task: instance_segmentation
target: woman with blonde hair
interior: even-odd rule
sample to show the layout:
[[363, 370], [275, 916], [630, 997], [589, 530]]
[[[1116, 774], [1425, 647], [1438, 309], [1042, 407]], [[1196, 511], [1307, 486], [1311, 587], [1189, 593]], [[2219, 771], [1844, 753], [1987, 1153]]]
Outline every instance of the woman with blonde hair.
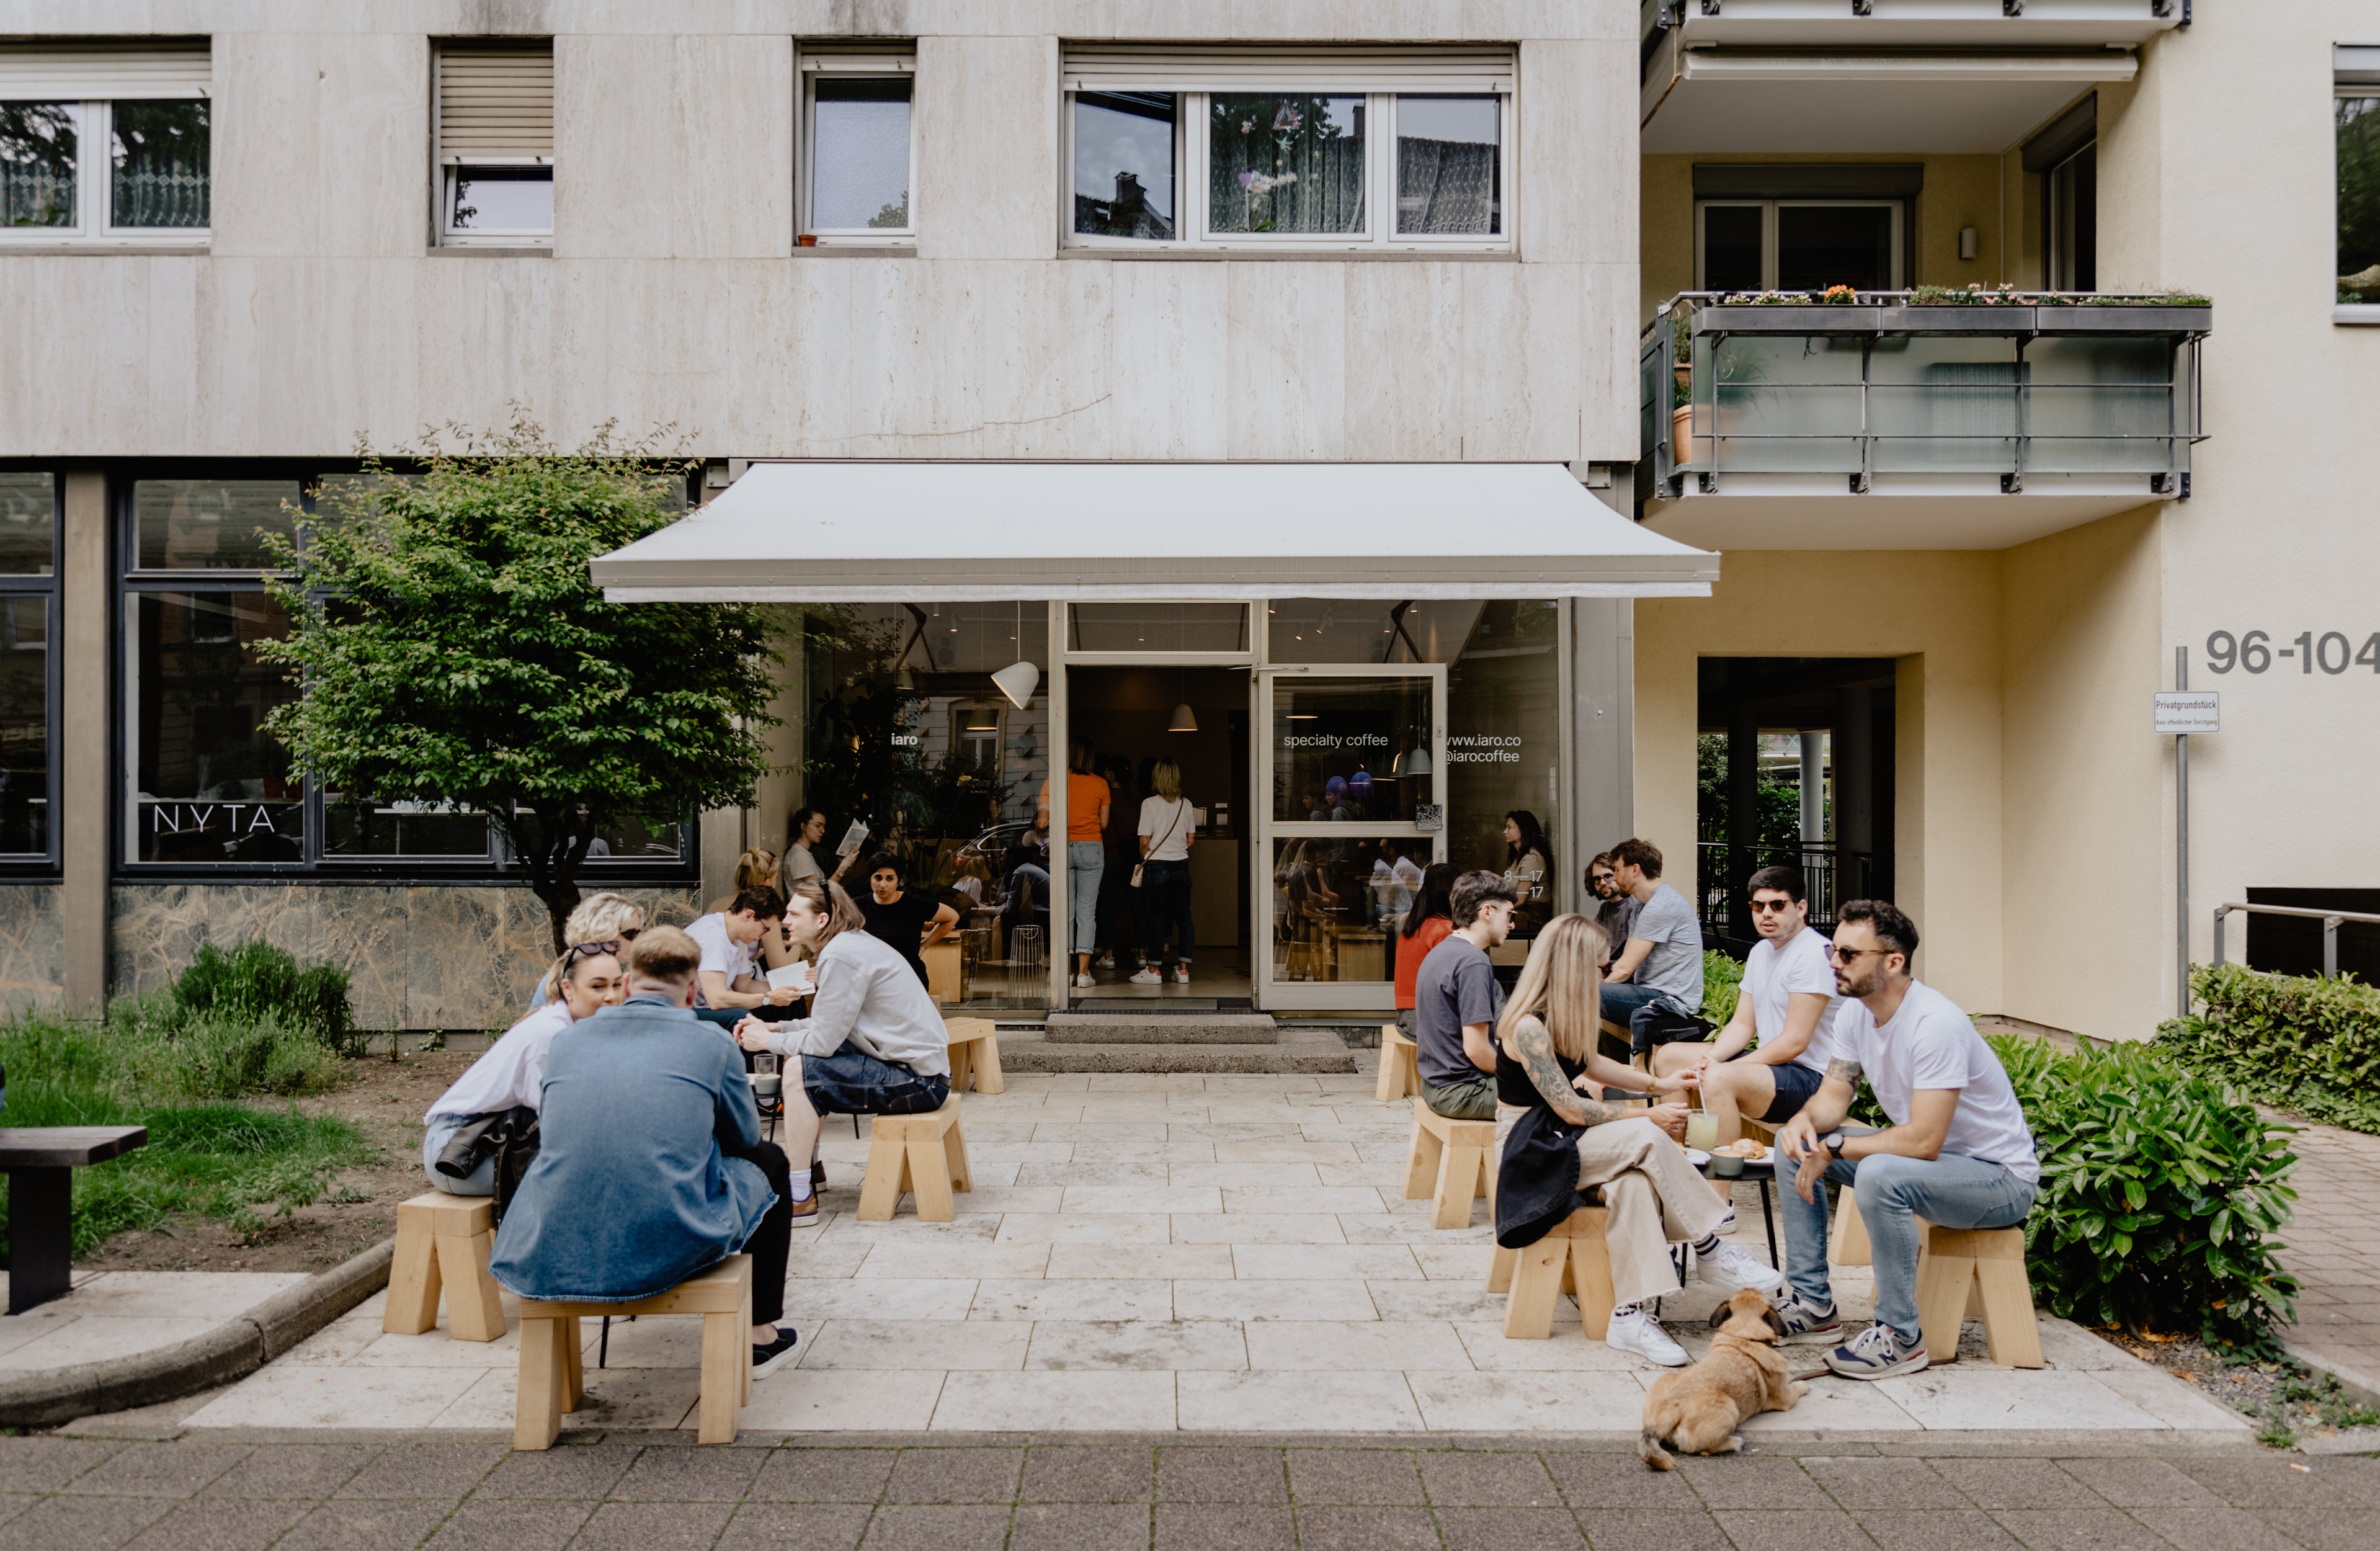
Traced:
[[[1499, 1231], [1504, 1242], [1507, 1198], [1515, 1205], [1514, 1223], [1535, 1216], [1518, 1204], [1537, 1200], [1552, 1203], [1544, 1226], [1569, 1214], [1578, 1190], [1601, 1189], [1615, 1302], [1606, 1343], [1670, 1368], [1689, 1361], [1649, 1309], [1654, 1301], [1681, 1289], [1669, 1245], [1687, 1242], [1696, 1252], [1698, 1281], [1723, 1295], [1749, 1286], [1776, 1296], [1783, 1287], [1782, 1275], [1719, 1236], [1733, 1230], [1733, 1210], [1697, 1173], [1680, 1146], [1687, 1108], [1675, 1099], [1641, 1112], [1583, 1091], [1597, 1083], [1676, 1094], [1694, 1085], [1692, 1074], [1658, 1078], [1620, 1065], [1598, 1054], [1600, 966], [1608, 946], [1600, 925], [1583, 915], [1553, 917], [1539, 934], [1497, 1028]], [[1549, 1136], [1570, 1142], [1576, 1154], [1575, 1179], [1565, 1161], [1557, 1179], [1546, 1179], [1537, 1166], [1550, 1158], [1542, 1142]]]
[[[496, 1144], [492, 1125], [516, 1108], [541, 1109], [543, 1079], [554, 1038], [601, 1008], [622, 1005], [627, 994], [624, 940], [573, 941], [545, 977], [561, 994], [505, 1031], [425, 1113], [422, 1160], [431, 1185], [448, 1194], [486, 1197], [495, 1192]], [[570, 919], [575, 927], [587, 906]]]
[[1188, 855], [1195, 837], [1194, 811], [1183, 795], [1180, 767], [1173, 760], [1158, 760], [1151, 775], [1152, 793], [1142, 800], [1137, 834], [1142, 860], [1137, 888], [1143, 968], [1130, 978], [1135, 984], [1161, 984], [1160, 960], [1166, 958], [1169, 924], [1179, 934], [1178, 959], [1172, 961], [1177, 983], [1188, 983], [1195, 946]]
[[[583, 898], [565, 922], [565, 952], [577, 945], [613, 942], [624, 946], [636, 940], [647, 923], [642, 908], [619, 893], [602, 890]], [[534, 988], [529, 1008], [533, 1012], [554, 1002], [556, 980], [550, 969]]]

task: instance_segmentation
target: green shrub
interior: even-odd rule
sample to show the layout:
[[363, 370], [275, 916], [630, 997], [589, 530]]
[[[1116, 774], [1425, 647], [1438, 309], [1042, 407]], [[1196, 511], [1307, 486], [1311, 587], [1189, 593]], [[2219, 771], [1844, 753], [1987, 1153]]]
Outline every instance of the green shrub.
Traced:
[[2214, 1344], [2265, 1348], [2275, 1325], [2291, 1318], [2296, 1283], [2279, 1265], [2272, 1235], [2288, 1222], [2297, 1192], [2285, 1182], [2298, 1163], [2286, 1140], [2294, 1128], [2266, 1120], [2233, 1086], [2180, 1064], [2166, 1050], [2136, 1044], [2070, 1052], [2047, 1043], [2010, 1034], [1989, 1040], [2006, 1068], [2033, 1130], [2044, 1176], [2026, 1230], [2028, 1269], [2037, 1299], [2056, 1313], [2087, 1325], [2195, 1334]]
[[1704, 998], [1701, 1017], [1723, 1029], [1732, 1017], [1739, 1000], [1743, 964], [1716, 948], [1704, 951]]
[[2268, 974], [2235, 965], [2192, 967], [2193, 1001], [2204, 1010], [2161, 1025], [2156, 1043], [2197, 1069], [2224, 1076], [2256, 1096], [2318, 1119], [2380, 1133], [2380, 1105], [2372, 1097], [2380, 1070], [2380, 989], [2346, 977], [2328, 979]]
[[252, 939], [225, 953], [211, 944], [204, 945], [174, 985], [174, 999], [185, 1012], [261, 1020], [271, 1017], [292, 1028], [310, 1031], [321, 1043], [342, 1054], [356, 1054], [358, 1033], [349, 997], [349, 972], [326, 962], [301, 968], [293, 955], [261, 939]]

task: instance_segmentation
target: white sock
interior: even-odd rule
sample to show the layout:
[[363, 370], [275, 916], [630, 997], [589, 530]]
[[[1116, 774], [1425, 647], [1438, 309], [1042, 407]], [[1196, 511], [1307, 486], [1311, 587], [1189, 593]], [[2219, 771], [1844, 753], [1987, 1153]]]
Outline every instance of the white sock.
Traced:
[[789, 1170], [792, 1198], [796, 1201], [807, 1199], [813, 1193], [811, 1182], [812, 1176], [809, 1168]]
[[1718, 1234], [1714, 1233], [1694, 1242], [1689, 1246], [1697, 1255], [1707, 1255], [1714, 1254], [1719, 1246], [1720, 1241]]

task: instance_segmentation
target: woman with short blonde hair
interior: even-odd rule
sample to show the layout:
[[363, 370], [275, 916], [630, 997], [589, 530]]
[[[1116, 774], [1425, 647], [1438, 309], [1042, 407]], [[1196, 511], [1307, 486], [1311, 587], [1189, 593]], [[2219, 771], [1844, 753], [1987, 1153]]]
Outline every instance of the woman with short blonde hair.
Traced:
[[1137, 833], [1142, 861], [1136, 873], [1143, 968], [1131, 978], [1135, 984], [1160, 984], [1164, 979], [1160, 961], [1165, 958], [1169, 924], [1178, 933], [1179, 956], [1173, 966], [1176, 983], [1188, 983], [1195, 947], [1188, 853], [1195, 837], [1195, 812], [1184, 797], [1179, 764], [1162, 758], [1153, 765], [1150, 794], [1142, 800]]
[[[601, 891], [584, 898], [565, 922], [565, 954], [582, 944], [615, 943], [623, 946], [618, 951], [625, 952], [625, 945], [634, 941], [647, 924], [643, 908], [617, 892]], [[554, 1001], [557, 982], [551, 967], [534, 988], [529, 1010], [534, 1011]]]
[[[1669, 1245], [1689, 1242], [1697, 1253], [1697, 1280], [1723, 1294], [1750, 1286], [1778, 1297], [1784, 1286], [1782, 1274], [1719, 1237], [1733, 1228], [1733, 1208], [1701, 1178], [1680, 1145], [1687, 1111], [1678, 1099], [1641, 1112], [1583, 1091], [1602, 1084], [1681, 1094], [1697, 1081], [1692, 1074], [1658, 1078], [1618, 1064], [1598, 1053], [1600, 967], [1608, 944], [1600, 925], [1585, 916], [1567, 914], [1551, 918], [1535, 940], [1518, 983], [1497, 1024], [1499, 1200], [1510, 1191], [1514, 1202], [1545, 1199], [1550, 1182], [1557, 1215], [1568, 1215], [1571, 1190], [1601, 1189], [1615, 1301], [1606, 1342], [1663, 1366], [1683, 1366], [1689, 1359], [1651, 1312], [1652, 1301], [1681, 1289]], [[1576, 1130], [1577, 1179], [1548, 1181], [1529, 1166], [1546, 1156], [1540, 1148], [1507, 1148], [1516, 1127], [1529, 1120], [1532, 1140], [1548, 1134], [1548, 1117]]]

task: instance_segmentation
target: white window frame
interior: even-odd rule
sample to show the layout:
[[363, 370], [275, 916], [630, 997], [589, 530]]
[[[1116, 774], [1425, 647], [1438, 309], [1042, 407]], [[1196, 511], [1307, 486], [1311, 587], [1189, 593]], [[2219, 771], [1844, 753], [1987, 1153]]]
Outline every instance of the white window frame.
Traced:
[[[113, 155], [113, 109], [115, 102], [212, 101], [207, 97], [173, 96], [83, 99], [64, 96], [10, 97], [9, 102], [60, 103], [77, 109], [76, 225], [71, 226], [0, 227], [0, 244], [15, 246], [53, 246], [69, 243], [80, 246], [137, 248], [200, 246], [211, 240], [211, 227], [122, 227], [115, 225], [111, 195]], [[213, 127], [210, 111], [208, 169], [212, 210], [212, 143]]]
[[1761, 283], [1757, 289], [1775, 289], [1778, 286], [1779, 262], [1779, 209], [1790, 207], [1882, 207], [1892, 212], [1889, 290], [1905, 288], [1907, 282], [1908, 226], [1911, 214], [1907, 200], [1887, 197], [1803, 197], [1782, 199], [1762, 199], [1715, 196], [1697, 199], [1694, 203], [1694, 289], [1714, 290], [1706, 274], [1706, 212], [1711, 207], [1759, 207], [1762, 211]]
[[486, 168], [533, 167], [547, 169], [551, 187], [553, 156], [489, 156], [450, 157], [440, 155], [437, 223], [439, 246], [445, 247], [492, 246], [512, 248], [550, 246], [552, 239], [552, 226], [532, 228], [454, 227], [451, 223], [458, 177], [468, 170]]
[[[797, 61], [798, 132], [795, 160], [796, 234], [813, 238], [815, 246], [826, 247], [911, 247], [916, 243], [918, 216], [916, 63], [914, 52], [880, 50], [865, 54], [836, 51], [802, 52]], [[907, 185], [908, 225], [899, 227], [822, 228], [812, 222], [812, 202], [815, 181], [812, 159], [817, 143], [814, 86], [820, 76], [869, 79], [908, 79], [911, 82]]]
[[[1062, 242], [1064, 247], [1144, 252], [1190, 250], [1330, 251], [1512, 251], [1516, 241], [1514, 151], [1517, 138], [1514, 92], [1451, 90], [1357, 92], [1342, 87], [1279, 88], [1284, 95], [1359, 96], [1366, 98], [1366, 231], [1359, 233], [1216, 233], [1209, 228], [1206, 172], [1210, 148], [1210, 100], [1216, 92], [1175, 90], [1174, 169], [1176, 238], [1169, 241], [1074, 232], [1074, 149], [1077, 91], [1062, 92], [1060, 159]], [[1496, 97], [1499, 101], [1499, 184], [1496, 196], [1501, 231], [1497, 234], [1399, 234], [1394, 230], [1398, 170], [1397, 100], [1401, 97]], [[1263, 95], [1259, 88], [1220, 89], [1220, 95]], [[1377, 128], [1387, 125], [1385, 153]]]

